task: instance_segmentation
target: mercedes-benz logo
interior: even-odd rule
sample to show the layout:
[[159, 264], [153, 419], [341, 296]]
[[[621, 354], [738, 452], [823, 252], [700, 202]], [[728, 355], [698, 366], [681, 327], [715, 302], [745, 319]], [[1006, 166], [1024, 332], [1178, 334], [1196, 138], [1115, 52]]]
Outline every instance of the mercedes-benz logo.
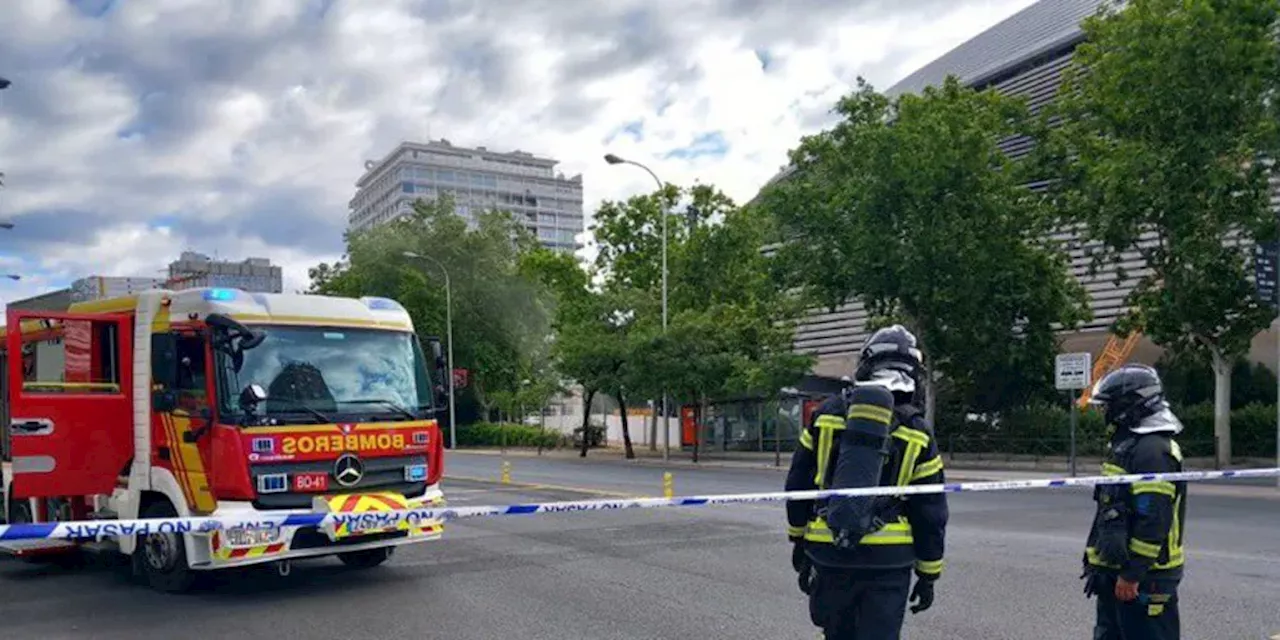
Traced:
[[364, 465], [356, 455], [352, 454], [344, 454], [336, 460], [334, 467], [333, 474], [337, 482], [344, 487], [352, 487], [359, 483], [364, 474]]

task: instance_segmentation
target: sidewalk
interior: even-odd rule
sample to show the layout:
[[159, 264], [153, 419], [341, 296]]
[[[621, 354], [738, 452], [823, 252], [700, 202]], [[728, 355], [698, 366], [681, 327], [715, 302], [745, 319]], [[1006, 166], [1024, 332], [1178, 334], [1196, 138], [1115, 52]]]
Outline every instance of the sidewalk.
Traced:
[[[496, 448], [459, 448], [456, 453], [514, 458], [542, 458], [565, 462], [607, 462], [632, 465], [701, 468], [768, 470], [785, 473], [790, 463], [791, 453], [782, 452], [779, 465], [775, 466], [775, 454], [771, 452], [715, 452], [710, 458], [702, 454], [696, 464], [690, 452], [673, 450], [668, 461], [663, 462], [661, 450], [651, 451], [645, 446], [634, 448], [635, 459], [626, 461], [622, 447], [608, 447], [590, 450], [586, 458], [581, 458], [577, 449], [544, 449], [540, 455], [536, 449], [508, 447], [505, 452]], [[1033, 460], [954, 459], [946, 457], [947, 482], [985, 482], [1003, 480], [1049, 479], [1070, 476], [1068, 460], [1048, 458]], [[1210, 481], [1193, 483], [1195, 494], [1245, 498], [1259, 498], [1280, 500], [1280, 490], [1273, 479], [1251, 479], [1236, 481]], [[1097, 475], [1099, 460], [1080, 458], [1077, 462], [1077, 476]], [[1238, 468], [1271, 468], [1275, 462], [1235, 466]], [[1190, 464], [1187, 471], [1212, 470], [1212, 467]], [[448, 456], [453, 450], [446, 450], [446, 465]]]

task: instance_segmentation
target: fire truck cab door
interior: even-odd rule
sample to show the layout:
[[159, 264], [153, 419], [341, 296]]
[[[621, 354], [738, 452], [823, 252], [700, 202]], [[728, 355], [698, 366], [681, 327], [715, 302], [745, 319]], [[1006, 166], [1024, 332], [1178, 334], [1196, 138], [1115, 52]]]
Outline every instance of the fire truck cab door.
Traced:
[[13, 498], [83, 496], [111, 493], [133, 455], [132, 358], [131, 318], [125, 315], [79, 314], [8, 310], [7, 315], [8, 389], [7, 393], [10, 443]]

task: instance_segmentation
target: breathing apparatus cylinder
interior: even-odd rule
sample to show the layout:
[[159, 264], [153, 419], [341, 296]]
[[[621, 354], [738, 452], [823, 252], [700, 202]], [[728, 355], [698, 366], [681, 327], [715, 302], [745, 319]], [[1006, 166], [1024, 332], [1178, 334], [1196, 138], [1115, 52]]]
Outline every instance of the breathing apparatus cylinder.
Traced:
[[[1098, 487], [1098, 513], [1096, 546], [1099, 557], [1105, 563], [1121, 566], [1128, 560], [1128, 537], [1129, 521], [1131, 516], [1127, 503], [1129, 487], [1125, 485], [1103, 485]], [[1117, 443], [1113, 449], [1113, 458], [1120, 466], [1127, 468], [1130, 454], [1136, 443], [1135, 438], [1129, 437]]]
[[[845, 429], [840, 433], [836, 461], [829, 486], [833, 489], [863, 488], [880, 486], [885, 462], [891, 454], [890, 437], [893, 426], [894, 397], [887, 388], [868, 385], [853, 388], [850, 394]], [[835, 496], [828, 499], [826, 509], [828, 526], [832, 529], [837, 547], [848, 548], [855, 547], [864, 536], [877, 530], [885, 523], [882, 519], [885, 505], [893, 498], [877, 496]]]

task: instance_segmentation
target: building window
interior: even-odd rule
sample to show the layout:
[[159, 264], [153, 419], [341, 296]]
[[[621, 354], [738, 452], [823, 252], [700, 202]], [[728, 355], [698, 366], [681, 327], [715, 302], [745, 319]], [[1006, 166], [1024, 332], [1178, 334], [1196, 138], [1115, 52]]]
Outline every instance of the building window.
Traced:
[[414, 193], [414, 184], [411, 182], [402, 182], [402, 189], [403, 193], [407, 193], [411, 194]]

